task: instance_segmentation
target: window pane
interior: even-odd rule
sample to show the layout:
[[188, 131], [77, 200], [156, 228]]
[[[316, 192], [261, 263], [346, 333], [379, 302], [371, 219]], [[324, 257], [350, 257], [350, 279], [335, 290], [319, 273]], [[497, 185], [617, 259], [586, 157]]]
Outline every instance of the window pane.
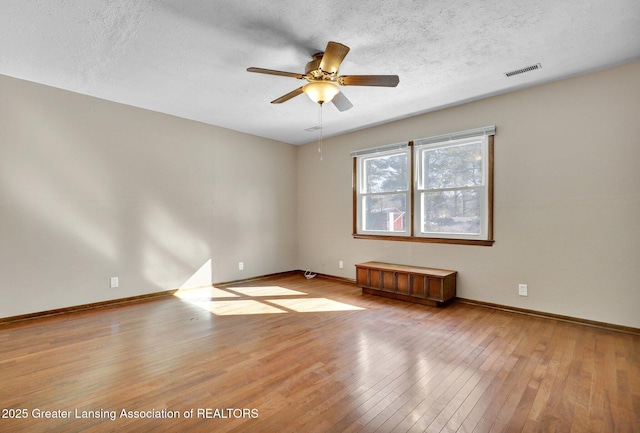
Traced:
[[473, 142], [454, 146], [423, 150], [421, 154], [422, 172], [423, 177], [422, 183], [424, 189], [439, 188], [465, 187], [483, 184], [482, 165], [482, 141], [475, 141]]
[[364, 160], [364, 174], [362, 180], [361, 191], [364, 193], [375, 193], [384, 192], [405, 191], [408, 189], [407, 174], [407, 152], [401, 154], [382, 156]]
[[371, 231], [405, 232], [406, 224], [406, 194], [385, 194], [383, 195], [368, 196], [363, 198], [363, 212], [362, 225], [364, 230]]
[[481, 197], [480, 190], [474, 189], [469, 190], [440, 191], [432, 192], [425, 192], [421, 194], [423, 220], [421, 229], [423, 233], [444, 233], [467, 234], [479, 235], [481, 230], [480, 224], [481, 218]]

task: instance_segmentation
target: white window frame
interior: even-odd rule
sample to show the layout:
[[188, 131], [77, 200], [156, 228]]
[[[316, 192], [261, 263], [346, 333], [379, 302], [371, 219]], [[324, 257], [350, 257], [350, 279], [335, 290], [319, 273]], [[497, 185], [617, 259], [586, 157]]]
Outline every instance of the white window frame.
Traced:
[[[442, 141], [430, 141], [426, 143], [415, 142], [413, 147], [414, 151], [414, 232], [415, 237], [450, 239], [489, 240], [489, 184], [488, 179], [489, 149], [488, 138], [485, 134], [458, 139]], [[422, 225], [424, 221], [423, 208], [423, 198], [425, 193], [453, 191], [470, 191], [477, 190], [480, 194], [480, 230], [478, 234], [470, 233], [446, 232], [424, 232]], [[427, 188], [423, 183], [424, 178], [423, 153], [438, 148], [450, 148], [479, 142], [481, 146], [482, 166], [481, 181], [479, 185], [471, 185], [436, 188]]]
[[[410, 237], [411, 233], [412, 222], [411, 187], [413, 181], [411, 175], [412, 171], [411, 150], [407, 143], [400, 143], [379, 148], [363, 150], [351, 153], [355, 160], [356, 167], [355, 184], [356, 228], [356, 233], [364, 235], [393, 236]], [[368, 197], [379, 195], [388, 195], [391, 194], [405, 194], [405, 223], [403, 231], [380, 230], [365, 230], [364, 225], [365, 200]], [[365, 186], [366, 178], [365, 163], [371, 159], [394, 155], [406, 155], [407, 161], [407, 167], [406, 180], [407, 190], [402, 190], [388, 191], [375, 193], [367, 192]]]

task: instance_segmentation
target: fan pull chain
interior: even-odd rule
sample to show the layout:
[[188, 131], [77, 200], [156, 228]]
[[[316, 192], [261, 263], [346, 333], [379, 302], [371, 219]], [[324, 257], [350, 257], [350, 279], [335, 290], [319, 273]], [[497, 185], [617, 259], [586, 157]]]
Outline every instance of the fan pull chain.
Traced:
[[320, 134], [320, 139], [319, 144], [318, 151], [320, 155], [320, 161], [323, 161], [322, 149], [323, 139], [323, 127], [322, 108], [323, 104], [319, 102], [319, 114]]

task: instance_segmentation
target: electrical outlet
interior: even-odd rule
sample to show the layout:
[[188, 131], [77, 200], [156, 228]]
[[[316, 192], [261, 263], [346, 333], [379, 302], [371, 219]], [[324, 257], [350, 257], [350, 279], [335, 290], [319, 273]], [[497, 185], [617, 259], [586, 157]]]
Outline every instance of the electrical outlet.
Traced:
[[110, 287], [113, 288], [118, 288], [119, 286], [119, 281], [118, 277], [111, 277], [110, 280]]
[[242, 271], [244, 268], [244, 264], [243, 262], [239, 262], [238, 265], [238, 270]]
[[341, 259], [338, 263], [338, 267], [341, 269], [345, 268], [344, 267], [344, 264], [342, 260]]
[[518, 287], [518, 291], [520, 296], [528, 296], [528, 288], [527, 284], [519, 284]]

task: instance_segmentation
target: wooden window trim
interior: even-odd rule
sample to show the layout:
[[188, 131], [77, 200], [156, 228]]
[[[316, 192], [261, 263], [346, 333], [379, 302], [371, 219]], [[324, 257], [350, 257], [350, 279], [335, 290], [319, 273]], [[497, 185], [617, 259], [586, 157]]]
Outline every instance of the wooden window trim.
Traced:
[[354, 232], [352, 235], [354, 239], [382, 240], [391, 241], [416, 242], [421, 243], [429, 243], [452, 244], [467, 245], [488, 246], [492, 246], [496, 240], [457, 239], [453, 238], [416, 237], [402, 236], [372, 235], [358, 234]]
[[[488, 135], [488, 176], [487, 180], [488, 206], [488, 214], [487, 229], [488, 239], [484, 240], [472, 239], [443, 238], [431, 237], [419, 237], [414, 235], [414, 223], [411, 224], [410, 236], [397, 236], [381, 235], [357, 234], [357, 158], [353, 157], [352, 182], [352, 192], [353, 196], [352, 203], [353, 224], [352, 235], [354, 239], [393, 241], [427, 243], [487, 246], [492, 246], [495, 242], [493, 237], [494, 191], [494, 135]], [[411, 208], [412, 216], [414, 209], [414, 197], [415, 189], [412, 175], [412, 181], [410, 186]], [[414, 153], [412, 150], [411, 155], [411, 170], [414, 171]], [[413, 147], [413, 141], [410, 141], [408, 146]]]

